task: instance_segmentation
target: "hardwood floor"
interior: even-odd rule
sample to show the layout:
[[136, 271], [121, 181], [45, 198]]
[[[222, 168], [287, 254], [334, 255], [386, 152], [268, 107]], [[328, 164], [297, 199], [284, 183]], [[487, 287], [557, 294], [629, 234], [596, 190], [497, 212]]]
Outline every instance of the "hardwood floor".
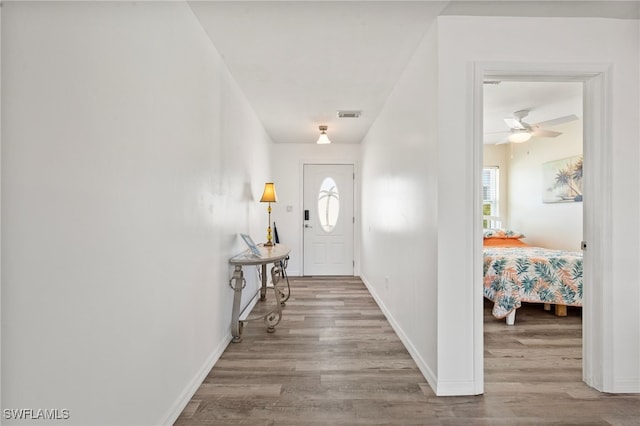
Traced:
[[267, 334], [261, 320], [245, 324], [242, 343], [230, 344], [178, 419], [176, 425], [402, 425], [406, 424], [435, 425], [640, 425], [640, 396], [601, 394], [581, 382], [581, 322], [579, 310], [570, 309], [568, 317], [559, 318], [535, 305], [525, 306], [518, 311], [515, 326], [509, 327], [491, 316], [489, 303], [485, 305], [485, 395], [463, 397], [436, 397], [362, 282], [357, 277], [297, 278], [291, 280], [292, 295], [287, 304], [282, 321], [273, 334]]

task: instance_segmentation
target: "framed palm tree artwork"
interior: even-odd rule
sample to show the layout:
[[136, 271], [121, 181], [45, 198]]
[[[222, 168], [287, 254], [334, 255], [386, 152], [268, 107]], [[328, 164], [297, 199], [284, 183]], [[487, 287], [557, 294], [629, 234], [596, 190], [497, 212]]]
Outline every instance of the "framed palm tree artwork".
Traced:
[[583, 197], [582, 192], [583, 160], [583, 156], [574, 156], [545, 163], [544, 162], [542, 167], [543, 183], [543, 203], [556, 203], [581, 202]]

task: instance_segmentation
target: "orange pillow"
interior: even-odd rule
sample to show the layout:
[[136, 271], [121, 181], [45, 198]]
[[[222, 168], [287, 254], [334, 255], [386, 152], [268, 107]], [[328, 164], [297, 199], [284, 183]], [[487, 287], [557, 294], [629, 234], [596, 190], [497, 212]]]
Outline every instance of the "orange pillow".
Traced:
[[529, 245], [515, 238], [484, 238], [483, 243], [484, 247], [518, 247], [527, 246]]

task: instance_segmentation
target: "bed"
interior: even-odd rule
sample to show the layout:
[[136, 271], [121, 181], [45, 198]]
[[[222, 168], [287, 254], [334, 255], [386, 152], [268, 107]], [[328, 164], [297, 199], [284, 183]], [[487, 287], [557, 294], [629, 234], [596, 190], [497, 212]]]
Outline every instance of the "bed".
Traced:
[[556, 305], [556, 315], [566, 315], [566, 306], [582, 306], [583, 286], [583, 260], [582, 253], [534, 247], [521, 241], [524, 235], [508, 230], [485, 230], [483, 251], [484, 257], [484, 286], [483, 293], [486, 298], [494, 302], [492, 313], [497, 318], [506, 318], [507, 325], [515, 324], [515, 312], [523, 302], [545, 304], [545, 309], [550, 309], [550, 305]]

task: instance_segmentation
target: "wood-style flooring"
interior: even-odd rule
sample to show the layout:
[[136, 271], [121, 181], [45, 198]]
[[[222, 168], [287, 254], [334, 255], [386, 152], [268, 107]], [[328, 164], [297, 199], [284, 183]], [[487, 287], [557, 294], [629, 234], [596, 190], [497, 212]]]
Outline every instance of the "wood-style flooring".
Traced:
[[296, 278], [291, 280], [291, 296], [275, 333], [268, 334], [261, 320], [245, 324], [242, 343], [230, 344], [178, 419], [175, 425], [531, 425], [640, 425], [640, 395], [601, 394], [581, 382], [581, 321], [579, 309], [570, 309], [568, 317], [556, 317], [538, 305], [526, 305], [517, 312], [516, 325], [511, 327], [491, 316], [490, 303], [485, 304], [485, 395], [453, 397], [436, 397], [362, 282], [358, 277], [337, 277], [333, 278]]

